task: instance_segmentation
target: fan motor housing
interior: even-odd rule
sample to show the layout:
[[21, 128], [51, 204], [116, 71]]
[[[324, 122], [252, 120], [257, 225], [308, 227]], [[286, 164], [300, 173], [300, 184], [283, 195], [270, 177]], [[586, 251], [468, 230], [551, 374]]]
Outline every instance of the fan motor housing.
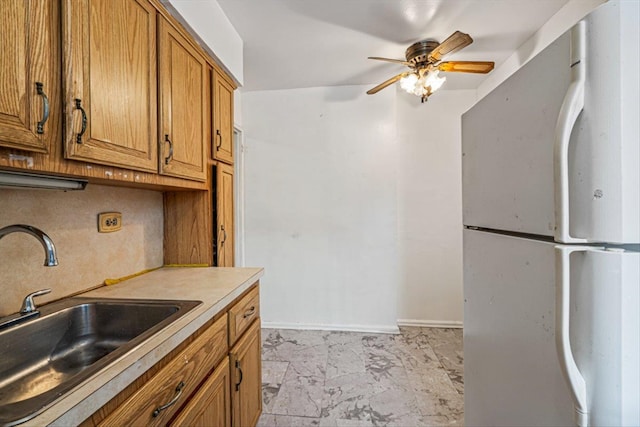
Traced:
[[423, 40], [415, 43], [410, 46], [406, 49], [405, 55], [407, 62], [411, 62], [416, 66], [427, 64], [429, 62], [428, 57], [431, 52], [439, 45], [439, 42], [432, 40]]

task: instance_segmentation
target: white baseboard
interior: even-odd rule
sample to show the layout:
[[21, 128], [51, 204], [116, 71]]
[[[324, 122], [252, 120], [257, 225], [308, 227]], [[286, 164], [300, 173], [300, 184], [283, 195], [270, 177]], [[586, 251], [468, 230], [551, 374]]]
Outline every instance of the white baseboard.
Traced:
[[353, 332], [399, 334], [399, 328], [396, 326], [368, 325], [357, 325], [313, 324], [290, 323], [272, 322], [268, 322], [262, 321], [262, 328], [283, 329], [306, 330], [344, 331]]
[[429, 320], [403, 319], [397, 319], [398, 326], [430, 327], [431, 328], [463, 328], [463, 321], [451, 321]]

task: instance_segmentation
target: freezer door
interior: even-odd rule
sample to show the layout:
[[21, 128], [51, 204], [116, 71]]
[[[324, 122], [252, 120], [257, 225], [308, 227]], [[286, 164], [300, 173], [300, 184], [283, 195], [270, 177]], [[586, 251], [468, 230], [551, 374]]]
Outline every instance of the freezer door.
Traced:
[[533, 234], [553, 236], [555, 227], [554, 206], [554, 180], [553, 149], [555, 125], [570, 80], [569, 55], [570, 44], [569, 35], [565, 34], [547, 48], [463, 115], [462, 120], [463, 220], [466, 225]]
[[[467, 425], [542, 426], [575, 425], [575, 408], [584, 403], [587, 425], [606, 425], [629, 426], [639, 425], [640, 365], [640, 254], [636, 252], [620, 252], [590, 247], [585, 249], [552, 243], [472, 230], [464, 230], [464, 319], [465, 421]], [[573, 401], [582, 392], [567, 381], [560, 356], [560, 317], [557, 295], [563, 284], [557, 272], [565, 268], [568, 272], [568, 352], [584, 385], [583, 402]], [[561, 253], [570, 252], [563, 267]]]
[[[639, 30], [640, 2], [610, 1], [587, 16], [584, 54], [578, 62], [575, 49], [571, 56], [570, 32], [561, 37], [463, 115], [462, 122], [463, 156], [463, 220], [465, 225], [555, 237], [558, 242], [572, 242], [568, 236], [588, 241], [631, 244], [640, 243], [640, 147]], [[559, 115], [563, 103], [572, 101], [570, 85], [579, 75], [584, 76], [583, 108], [574, 107], [579, 116]], [[563, 212], [568, 220], [567, 227], [558, 227]], [[568, 132], [556, 132], [566, 122]], [[567, 176], [564, 186], [560, 176]]]
[[597, 9], [585, 19], [587, 47], [584, 109], [574, 127], [569, 146], [570, 234], [596, 242], [625, 243], [640, 243], [640, 51], [640, 2], [636, 1], [609, 2]]

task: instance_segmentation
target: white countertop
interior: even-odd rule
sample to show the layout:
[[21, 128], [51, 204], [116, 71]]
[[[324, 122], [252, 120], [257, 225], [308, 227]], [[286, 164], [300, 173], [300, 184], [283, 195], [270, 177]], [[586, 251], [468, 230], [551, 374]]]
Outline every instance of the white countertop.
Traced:
[[55, 425], [60, 426], [76, 425], [83, 421], [110, 400], [212, 318], [257, 281], [265, 273], [262, 268], [170, 268], [161, 269], [127, 280], [115, 285], [107, 286], [79, 295], [90, 297], [117, 298], [195, 300], [204, 302], [124, 355], [72, 390], [41, 414], [22, 425], [29, 426]]

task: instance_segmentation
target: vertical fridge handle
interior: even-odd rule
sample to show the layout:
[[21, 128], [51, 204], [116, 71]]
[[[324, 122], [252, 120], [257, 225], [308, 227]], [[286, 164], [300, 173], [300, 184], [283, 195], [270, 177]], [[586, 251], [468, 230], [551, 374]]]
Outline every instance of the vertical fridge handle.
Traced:
[[585, 22], [581, 21], [571, 29], [571, 59], [570, 63], [571, 69], [571, 82], [562, 104], [555, 129], [554, 152], [554, 183], [555, 205], [555, 219], [556, 225], [554, 238], [557, 242], [570, 243], [586, 243], [586, 239], [575, 238], [570, 235], [569, 222], [569, 172], [568, 155], [571, 133], [578, 117], [584, 106], [585, 76]]
[[570, 328], [570, 255], [574, 252], [600, 251], [603, 248], [584, 246], [555, 246], [556, 278], [556, 311], [555, 334], [557, 355], [563, 375], [571, 392], [575, 410], [574, 419], [577, 426], [584, 427], [588, 426], [588, 412], [586, 386], [584, 379], [577, 366], [572, 352], [569, 333]]

